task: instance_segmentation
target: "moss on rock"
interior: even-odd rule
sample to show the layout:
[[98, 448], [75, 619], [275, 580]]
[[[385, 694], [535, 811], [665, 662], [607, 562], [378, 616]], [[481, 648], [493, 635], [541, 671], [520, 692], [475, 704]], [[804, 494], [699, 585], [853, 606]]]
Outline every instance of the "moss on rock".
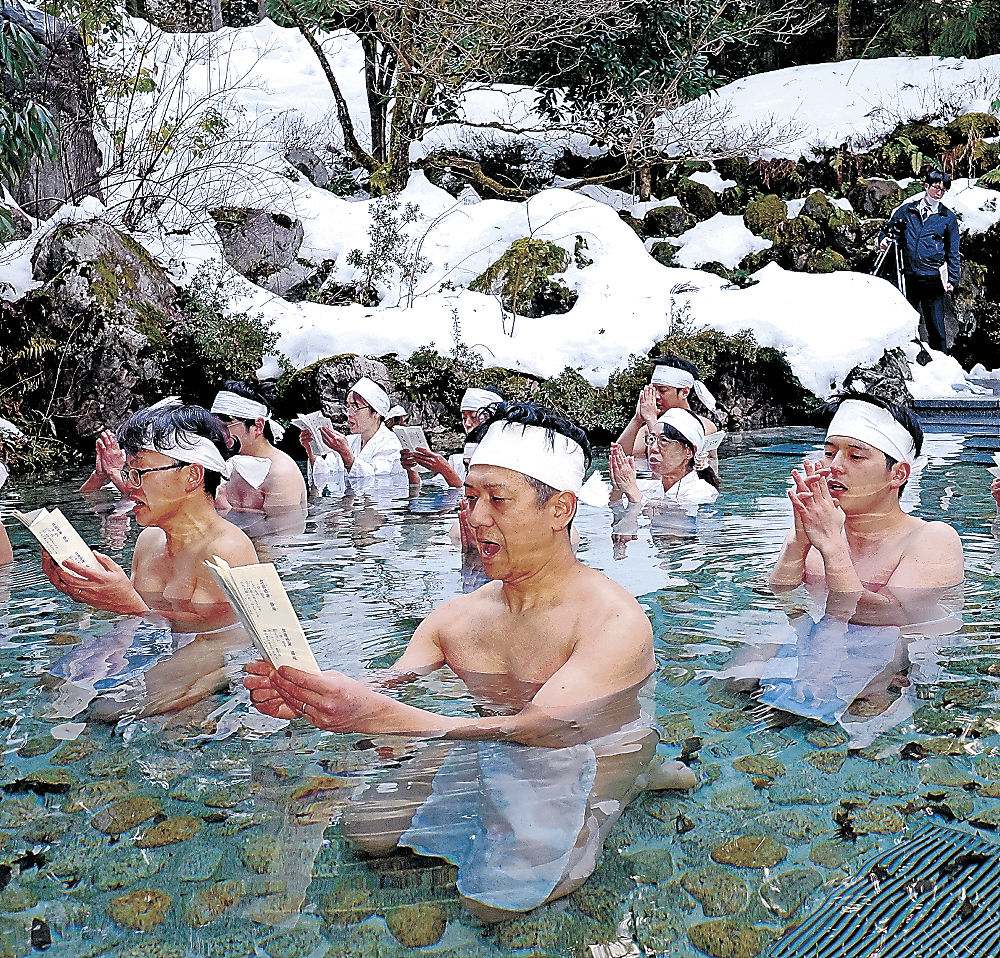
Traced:
[[678, 182], [676, 189], [678, 198], [684, 208], [699, 222], [710, 218], [718, 212], [718, 204], [715, 193], [706, 185], [684, 176]]
[[564, 272], [570, 266], [570, 256], [562, 247], [550, 242], [528, 238], [522, 238], [513, 242], [508, 250], [469, 285], [472, 290], [498, 296], [505, 308], [519, 315], [534, 317], [569, 312], [576, 300], [578, 295], [561, 281], [553, 279], [554, 275]]
[[757, 235], [773, 239], [777, 226], [788, 219], [787, 206], [782, 198], [774, 194], [767, 194], [758, 197], [749, 203], [744, 214], [744, 223], [749, 230]]
[[956, 118], [947, 125], [946, 129], [951, 135], [954, 142], [962, 142], [974, 138], [994, 137], [1000, 135], [1000, 119], [989, 113], [977, 112], [972, 112]]

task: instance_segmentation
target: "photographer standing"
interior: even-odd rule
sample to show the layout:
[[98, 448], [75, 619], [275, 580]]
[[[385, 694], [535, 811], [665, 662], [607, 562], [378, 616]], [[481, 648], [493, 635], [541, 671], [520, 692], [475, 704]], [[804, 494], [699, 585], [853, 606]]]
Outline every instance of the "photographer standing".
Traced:
[[952, 292], [959, 276], [959, 226], [955, 214], [940, 201], [951, 185], [951, 175], [929, 167], [924, 167], [923, 176], [924, 193], [898, 206], [880, 233], [880, 249], [885, 250], [893, 240], [900, 243], [905, 277], [905, 293], [908, 300], [924, 319], [930, 348], [949, 354], [944, 317], [944, 293]]

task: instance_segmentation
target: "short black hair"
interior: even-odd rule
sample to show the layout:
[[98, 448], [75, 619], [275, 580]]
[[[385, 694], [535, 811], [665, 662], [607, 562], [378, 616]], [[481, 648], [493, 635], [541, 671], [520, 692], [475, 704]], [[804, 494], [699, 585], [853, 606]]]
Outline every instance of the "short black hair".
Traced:
[[[271, 405], [267, 398], [256, 388], [248, 382], [241, 380], [227, 380], [222, 385], [222, 390], [230, 392], [265, 406], [270, 411]], [[263, 417], [265, 421], [264, 430], [264, 437], [269, 443], [273, 444], [275, 440], [270, 425], [268, 417]], [[238, 419], [249, 428], [255, 424], [256, 419]]]
[[[469, 442], [480, 443], [492, 423], [505, 421], [512, 423], [539, 427], [546, 430], [549, 442], [554, 450], [554, 438], [557, 433], [578, 444], [584, 450], [585, 468], [589, 469], [593, 460], [591, 445], [583, 429], [556, 411], [531, 402], [512, 402], [508, 403], [495, 403], [486, 408], [487, 418], [473, 430], [469, 437]], [[540, 507], [560, 491], [539, 480], [523, 476], [535, 489], [537, 502]]]
[[[178, 431], [182, 430], [210, 439], [225, 460], [231, 455], [228, 445], [229, 434], [225, 424], [216, 416], [201, 406], [180, 404], [177, 405], [147, 407], [134, 414], [118, 429], [117, 436], [119, 444], [126, 455], [134, 455], [147, 446], [147, 440], [151, 439], [151, 445], [171, 445]], [[221, 473], [205, 468], [204, 473], [204, 487], [207, 494], [214, 498], [222, 479]]]
[[950, 174], [929, 165], [925, 165], [922, 170], [923, 182], [935, 185], [939, 184], [944, 186], [948, 190], [952, 183], [952, 178]]

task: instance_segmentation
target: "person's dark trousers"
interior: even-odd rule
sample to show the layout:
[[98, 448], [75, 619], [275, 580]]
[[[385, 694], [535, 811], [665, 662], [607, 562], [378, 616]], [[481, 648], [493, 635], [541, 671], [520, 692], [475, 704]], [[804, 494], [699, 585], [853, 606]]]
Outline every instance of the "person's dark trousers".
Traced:
[[906, 273], [906, 298], [922, 317], [926, 327], [929, 345], [934, 349], [949, 354], [945, 326], [945, 312], [944, 289], [939, 275], [924, 276]]

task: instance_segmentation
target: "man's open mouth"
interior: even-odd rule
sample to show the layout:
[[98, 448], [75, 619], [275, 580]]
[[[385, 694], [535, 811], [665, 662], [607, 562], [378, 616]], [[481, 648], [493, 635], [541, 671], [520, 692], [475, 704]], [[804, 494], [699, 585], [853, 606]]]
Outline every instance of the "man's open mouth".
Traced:
[[501, 549], [499, 544], [487, 541], [480, 541], [479, 545], [482, 557], [485, 558], [491, 558], [497, 555]]
[[846, 491], [846, 486], [836, 481], [832, 480], [828, 480], [828, 487], [831, 492], [842, 492]]

